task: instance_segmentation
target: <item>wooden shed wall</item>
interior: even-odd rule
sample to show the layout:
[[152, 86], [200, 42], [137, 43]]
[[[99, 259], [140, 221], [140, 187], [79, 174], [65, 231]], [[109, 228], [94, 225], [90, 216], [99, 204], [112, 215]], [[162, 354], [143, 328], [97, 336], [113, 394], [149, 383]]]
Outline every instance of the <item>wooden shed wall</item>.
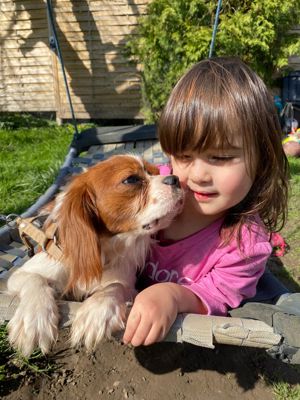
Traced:
[[[137, 24], [137, 17], [145, 13], [149, 0], [52, 0], [57, 24], [57, 29], [75, 112], [77, 118], [120, 119], [142, 118], [141, 110], [141, 96], [139, 71], [126, 58], [123, 53], [125, 43]], [[44, 0], [0, 0], [0, 111], [33, 111], [37, 112], [56, 111], [58, 118], [65, 119], [71, 117], [60, 66], [56, 57], [49, 48], [49, 37], [46, 6]]]
[[[52, 0], [57, 24], [57, 28], [76, 117], [84, 119], [126, 119], [143, 118], [141, 111], [141, 96], [139, 71], [126, 58], [123, 53], [125, 43], [137, 24], [138, 16], [145, 14], [147, 5], [152, 0]], [[28, 111], [37, 112], [56, 111], [58, 119], [66, 119], [71, 117], [60, 66], [56, 57], [49, 47], [49, 34], [45, 0], [0, 0], [0, 111]], [[300, 69], [300, 56], [294, 56], [288, 61], [293, 69]], [[300, 25], [292, 30], [300, 34]]]

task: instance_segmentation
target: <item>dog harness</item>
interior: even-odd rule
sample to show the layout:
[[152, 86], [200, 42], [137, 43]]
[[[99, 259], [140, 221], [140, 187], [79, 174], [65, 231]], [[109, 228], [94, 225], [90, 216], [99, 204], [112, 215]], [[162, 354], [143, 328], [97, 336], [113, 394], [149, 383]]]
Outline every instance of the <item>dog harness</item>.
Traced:
[[44, 229], [43, 228], [43, 223], [38, 219], [41, 218], [36, 216], [28, 218], [17, 217], [15, 222], [18, 227], [20, 237], [23, 242], [26, 246], [28, 250], [28, 254], [31, 258], [35, 254], [36, 250], [40, 248], [47, 253], [52, 257], [58, 261], [61, 260], [63, 254], [61, 249], [57, 242], [57, 223], [53, 222]]

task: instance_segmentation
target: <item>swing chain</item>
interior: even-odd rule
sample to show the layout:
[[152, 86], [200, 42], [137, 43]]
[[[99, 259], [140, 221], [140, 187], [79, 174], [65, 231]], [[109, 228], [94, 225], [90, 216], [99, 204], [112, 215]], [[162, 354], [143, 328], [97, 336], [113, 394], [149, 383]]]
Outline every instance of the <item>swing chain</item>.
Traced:
[[7, 226], [12, 229], [16, 227], [17, 225], [16, 219], [20, 217], [18, 214], [16, 214], [13, 213], [8, 215], [7, 216], [3, 214], [0, 214], [0, 221], [4, 221]]

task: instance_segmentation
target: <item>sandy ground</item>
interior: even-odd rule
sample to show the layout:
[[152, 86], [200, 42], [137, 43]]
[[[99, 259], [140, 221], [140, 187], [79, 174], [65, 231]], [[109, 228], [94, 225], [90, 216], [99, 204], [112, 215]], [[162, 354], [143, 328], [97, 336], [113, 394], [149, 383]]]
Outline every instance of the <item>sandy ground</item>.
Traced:
[[226, 346], [218, 346], [214, 350], [206, 349], [187, 344], [161, 343], [146, 347], [133, 348], [126, 346], [115, 340], [103, 342], [93, 354], [89, 354], [83, 349], [78, 350], [70, 349], [68, 343], [68, 329], [61, 331], [60, 338], [50, 357], [58, 368], [49, 376], [27, 374], [20, 380], [5, 383], [1, 388], [0, 397], [6, 400], [52, 399], [81, 400], [107, 399], [112, 400], [128, 399], [145, 400], [162, 400], [233, 399], [261, 399], [265, 400], [274, 399], [274, 382], [284, 381], [292, 385], [300, 382], [300, 375], [299, 370], [273, 359], [266, 355], [264, 350]]

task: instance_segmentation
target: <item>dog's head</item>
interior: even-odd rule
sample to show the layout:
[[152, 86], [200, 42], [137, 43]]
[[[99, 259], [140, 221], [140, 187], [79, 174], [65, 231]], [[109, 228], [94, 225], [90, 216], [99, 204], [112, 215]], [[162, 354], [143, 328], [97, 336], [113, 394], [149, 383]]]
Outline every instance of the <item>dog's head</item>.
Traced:
[[77, 282], [87, 285], [95, 279], [100, 279], [102, 270], [101, 253], [101, 242], [116, 235], [120, 237], [128, 235], [150, 235], [167, 226], [182, 207], [183, 201], [183, 192], [180, 187], [178, 178], [172, 175], [168, 176], [160, 176], [158, 168], [135, 156], [127, 155], [118, 155], [98, 164], [74, 178], [66, 191], [60, 198], [57, 210], [58, 233], [66, 264], [70, 271], [69, 289], [73, 289]]

